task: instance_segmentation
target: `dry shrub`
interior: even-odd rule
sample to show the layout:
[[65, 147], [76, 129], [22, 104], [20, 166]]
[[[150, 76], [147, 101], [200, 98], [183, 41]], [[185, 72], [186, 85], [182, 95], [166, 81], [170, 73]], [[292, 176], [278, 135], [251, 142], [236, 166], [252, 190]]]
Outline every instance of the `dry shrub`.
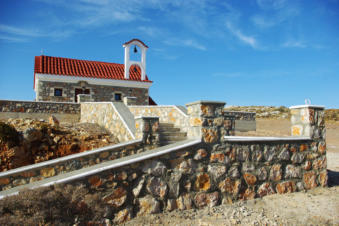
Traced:
[[37, 189], [21, 191], [18, 195], [10, 196], [0, 200], [0, 225], [71, 225], [75, 223], [85, 224], [91, 221], [97, 222], [102, 219], [103, 213], [105, 209], [98, 195], [91, 195], [85, 187], [68, 185], [67, 186], [59, 185]]

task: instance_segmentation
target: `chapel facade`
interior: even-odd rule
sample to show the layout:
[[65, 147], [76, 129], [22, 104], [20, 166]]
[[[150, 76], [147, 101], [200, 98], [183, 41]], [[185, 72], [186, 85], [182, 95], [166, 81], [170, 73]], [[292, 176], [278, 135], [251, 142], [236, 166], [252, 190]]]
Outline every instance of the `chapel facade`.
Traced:
[[[86, 94], [89, 101], [97, 102], [112, 101], [123, 101], [127, 99], [132, 100], [134, 105], [154, 105], [155, 103], [149, 95], [149, 89], [153, 82], [147, 78], [146, 71], [146, 54], [148, 46], [138, 39], [133, 39], [123, 44], [125, 51], [124, 64], [74, 59], [41, 55], [35, 57], [34, 74], [34, 88], [36, 95], [36, 101], [71, 102], [78, 102], [79, 94]], [[136, 54], [139, 50], [141, 55], [139, 60], [131, 60], [130, 53], [132, 49]]]

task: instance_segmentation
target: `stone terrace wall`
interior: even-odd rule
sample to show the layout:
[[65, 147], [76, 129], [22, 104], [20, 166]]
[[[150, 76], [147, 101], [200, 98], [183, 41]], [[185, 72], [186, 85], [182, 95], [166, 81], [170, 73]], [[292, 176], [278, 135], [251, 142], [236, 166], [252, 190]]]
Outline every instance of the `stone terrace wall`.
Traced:
[[255, 121], [256, 119], [256, 113], [254, 112], [250, 112], [234, 111], [230, 111], [224, 110], [224, 113], [228, 115], [231, 115], [235, 117], [235, 120], [240, 120], [251, 121]]
[[144, 116], [145, 117], [159, 117], [160, 123], [169, 123], [174, 124], [174, 126], [181, 129], [181, 131], [185, 132], [187, 131], [188, 121], [188, 117], [186, 113], [179, 107], [181, 106], [128, 106], [132, 114], [136, 117]]
[[9, 189], [18, 186], [30, 183], [37, 181], [57, 175], [87, 167], [104, 162], [120, 158], [145, 151], [149, 147], [145, 147], [140, 139], [135, 141], [106, 147], [59, 158], [28, 166], [22, 167], [4, 172], [0, 172], [0, 191]]
[[78, 122], [80, 118], [80, 105], [75, 103], [68, 103], [46, 102], [20, 101], [5, 100], [0, 100], [0, 119], [17, 118], [30, 118], [43, 119], [48, 120], [49, 116], [53, 115], [61, 121]]
[[135, 139], [134, 135], [131, 130], [130, 131], [127, 124], [122, 117], [113, 106], [112, 102], [104, 102], [96, 103], [92, 102], [90, 103], [81, 103], [81, 122], [96, 123], [104, 127], [110, 131], [113, 135], [117, 137], [120, 142], [124, 142]]
[[[230, 203], [237, 200], [246, 200], [277, 193], [281, 194], [290, 192], [301, 191], [327, 185], [325, 129], [323, 122], [323, 109], [310, 106], [293, 108], [292, 130], [294, 137], [275, 138], [226, 136], [225, 131], [229, 130], [229, 118], [225, 117], [223, 110], [224, 102], [215, 102], [199, 101], [187, 105], [190, 122], [194, 124], [194, 132], [201, 135], [196, 140], [183, 142], [169, 147], [162, 147], [135, 155], [88, 167], [88, 171], [82, 171], [81, 177], [75, 177], [67, 182], [76, 186], [85, 186], [90, 193], [97, 194], [110, 210], [112, 214], [106, 217], [112, 219], [118, 223], [136, 216], [165, 211], [180, 210], [195, 208], [211, 207], [224, 203]], [[148, 122], [156, 125], [156, 118]], [[78, 175], [75, 170], [72, 175]]]
[[242, 132], [251, 131], [255, 131], [256, 129], [256, 113], [254, 112], [249, 112], [231, 111], [225, 111], [224, 109], [224, 114], [231, 115], [235, 117], [235, 130], [238, 131]]
[[[276, 193], [280, 194], [311, 189], [317, 186], [326, 186], [327, 178], [325, 153], [322, 146], [313, 141], [300, 139], [287, 141], [268, 141], [254, 142], [238, 141], [234, 142], [226, 140], [220, 144], [202, 142], [191, 146], [177, 149], [169, 153], [145, 160], [112, 169], [99, 171], [95, 170], [84, 177], [68, 182], [76, 186], [84, 186], [89, 189], [90, 193], [97, 194], [112, 212], [112, 216], [107, 218], [114, 218], [114, 222], [121, 222], [136, 216], [140, 216], [151, 213], [158, 213], [163, 211], [182, 210], [196, 208], [211, 207], [224, 203], [229, 203], [239, 200], [247, 200]], [[125, 159], [118, 160], [123, 163]]]

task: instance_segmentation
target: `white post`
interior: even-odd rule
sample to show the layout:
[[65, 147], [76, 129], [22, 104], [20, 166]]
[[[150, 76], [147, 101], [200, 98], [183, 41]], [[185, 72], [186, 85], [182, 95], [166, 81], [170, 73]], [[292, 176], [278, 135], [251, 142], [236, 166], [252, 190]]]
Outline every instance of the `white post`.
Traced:
[[129, 60], [130, 56], [129, 55], [130, 45], [126, 45], [128, 46], [125, 46], [125, 52], [124, 67], [124, 77], [125, 79], [129, 79]]

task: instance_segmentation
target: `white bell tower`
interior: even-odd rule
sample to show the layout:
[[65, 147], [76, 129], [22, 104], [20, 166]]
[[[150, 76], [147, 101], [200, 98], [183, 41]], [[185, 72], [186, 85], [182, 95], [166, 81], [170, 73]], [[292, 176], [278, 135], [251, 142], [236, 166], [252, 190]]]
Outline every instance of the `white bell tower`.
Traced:
[[[141, 71], [141, 79], [142, 81], [146, 79], [146, 52], [148, 48], [148, 46], [138, 39], [133, 39], [123, 44], [123, 46], [125, 49], [124, 68], [124, 77], [125, 79], [129, 79], [129, 73], [130, 67], [134, 65], [138, 65], [140, 67]], [[131, 61], [130, 58], [130, 47], [134, 45], [139, 47], [141, 51], [141, 61]]]

